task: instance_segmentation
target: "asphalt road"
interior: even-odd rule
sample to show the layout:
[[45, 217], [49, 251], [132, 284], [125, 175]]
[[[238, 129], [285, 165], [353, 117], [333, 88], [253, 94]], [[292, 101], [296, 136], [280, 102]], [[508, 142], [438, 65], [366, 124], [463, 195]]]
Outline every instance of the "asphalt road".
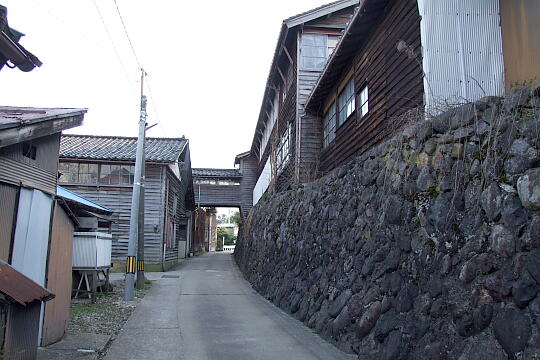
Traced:
[[128, 322], [124, 330], [108, 351], [107, 359], [172, 359], [195, 360], [333, 360], [351, 360], [357, 357], [344, 354], [315, 334], [311, 330], [276, 307], [257, 294], [243, 278], [236, 266], [230, 253], [209, 253], [186, 261], [179, 270], [165, 275], [181, 277], [177, 278], [164, 278], [156, 281]]

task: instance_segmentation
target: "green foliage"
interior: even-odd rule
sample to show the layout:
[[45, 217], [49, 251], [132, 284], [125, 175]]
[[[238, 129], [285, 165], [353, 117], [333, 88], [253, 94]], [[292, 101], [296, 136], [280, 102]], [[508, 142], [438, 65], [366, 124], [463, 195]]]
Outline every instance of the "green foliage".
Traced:
[[239, 211], [236, 211], [230, 218], [230, 222], [236, 224], [238, 226], [240, 226], [242, 221], [241, 216]]
[[217, 231], [217, 239], [218, 243], [217, 247], [219, 248], [219, 244], [221, 243], [221, 250], [223, 247], [223, 245], [234, 245], [236, 242], [236, 237], [224, 228], [218, 228]]

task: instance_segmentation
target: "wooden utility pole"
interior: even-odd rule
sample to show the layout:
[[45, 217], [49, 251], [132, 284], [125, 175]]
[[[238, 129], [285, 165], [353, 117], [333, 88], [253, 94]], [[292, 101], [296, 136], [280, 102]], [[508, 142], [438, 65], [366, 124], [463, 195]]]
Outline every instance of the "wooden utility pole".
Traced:
[[131, 208], [130, 219], [130, 224], [128, 250], [126, 262], [125, 290], [124, 295], [124, 300], [129, 301], [133, 300], [134, 296], [134, 291], [135, 273], [137, 269], [137, 252], [138, 232], [139, 226], [138, 225], [140, 206], [140, 202], [142, 183], [141, 184], [144, 158], [144, 147], [146, 124], [146, 99], [142, 93], [145, 73], [141, 68], [141, 101], [140, 106], [139, 129], [137, 143], [135, 169]]

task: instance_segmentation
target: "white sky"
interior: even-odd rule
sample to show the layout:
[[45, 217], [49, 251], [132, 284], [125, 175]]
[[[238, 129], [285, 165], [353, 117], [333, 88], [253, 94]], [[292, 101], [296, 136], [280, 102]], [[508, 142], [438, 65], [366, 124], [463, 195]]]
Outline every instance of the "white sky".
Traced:
[[[141, 64], [147, 71], [156, 111], [150, 100], [148, 106], [148, 124], [160, 123], [147, 133], [153, 137], [178, 137], [184, 135], [190, 139], [192, 167], [232, 168], [235, 155], [250, 149], [252, 139], [272, 58], [283, 19], [324, 4], [329, 0], [284, 0], [262, 1], [233, 0], [229, 1], [116, 0]], [[93, 0], [0, 0], [8, 9], [9, 26], [26, 34], [20, 42], [43, 62], [42, 67], [27, 73], [5, 67], [0, 72], [0, 105], [10, 106], [59, 107], [83, 107], [89, 109], [83, 125], [68, 132], [83, 134], [136, 136], [139, 107], [140, 72], [125, 35], [113, 0], [95, 0], [121, 59], [121, 65], [106, 32]]]

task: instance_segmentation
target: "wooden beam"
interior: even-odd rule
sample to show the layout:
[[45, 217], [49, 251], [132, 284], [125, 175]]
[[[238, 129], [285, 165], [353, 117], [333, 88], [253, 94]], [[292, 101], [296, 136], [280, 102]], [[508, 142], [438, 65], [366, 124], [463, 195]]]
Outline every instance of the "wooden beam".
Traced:
[[284, 75], [278, 66], [277, 69], [280, 75], [283, 82], [284, 85], [286, 82], [285, 76]]
[[286, 46], [283, 46], [283, 49], [290, 62], [291, 66], [294, 63], [290, 54], [289, 51], [288, 51]]

